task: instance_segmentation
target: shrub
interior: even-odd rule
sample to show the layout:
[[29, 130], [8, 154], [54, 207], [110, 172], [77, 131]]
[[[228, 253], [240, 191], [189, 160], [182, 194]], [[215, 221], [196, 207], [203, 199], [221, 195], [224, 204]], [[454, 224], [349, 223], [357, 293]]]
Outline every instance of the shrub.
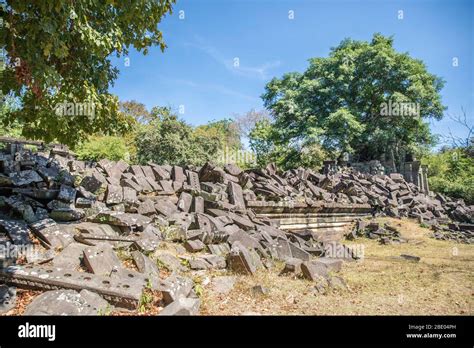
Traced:
[[79, 159], [83, 160], [98, 161], [102, 159], [107, 159], [115, 161], [122, 160], [130, 161], [130, 155], [125, 142], [124, 138], [112, 136], [92, 136], [85, 142], [79, 145], [75, 150], [76, 153]]

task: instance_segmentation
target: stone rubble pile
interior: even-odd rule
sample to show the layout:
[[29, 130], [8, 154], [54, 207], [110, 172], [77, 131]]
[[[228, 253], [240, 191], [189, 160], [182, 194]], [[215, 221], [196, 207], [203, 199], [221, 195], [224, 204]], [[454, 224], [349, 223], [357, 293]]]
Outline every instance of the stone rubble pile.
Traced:
[[[341, 266], [328, 254], [326, 244], [312, 237], [311, 231], [297, 234], [279, 229], [278, 222], [257, 215], [250, 207], [252, 202], [282, 202], [292, 207], [317, 207], [324, 203], [370, 204], [374, 215], [418, 218], [420, 222], [433, 226], [438, 234], [456, 227], [455, 232], [459, 236], [459, 226], [470, 226], [473, 222], [473, 209], [462, 202], [438, 195], [431, 197], [419, 193], [416, 186], [406, 183], [401, 175], [393, 174], [389, 176], [362, 174], [350, 169], [333, 175], [325, 175], [303, 168], [281, 172], [272, 164], [263, 169], [242, 170], [231, 163], [221, 168], [209, 163], [201, 167], [158, 165], [130, 165], [123, 161], [102, 160], [95, 164], [77, 160], [63, 150], [54, 148], [48, 153], [23, 151], [18, 159], [18, 154], [0, 151], [0, 244], [12, 243], [17, 246], [33, 245], [33, 234], [43, 247], [41, 252], [27, 255], [26, 260], [0, 253], [0, 282], [56, 290], [31, 304], [28, 313], [52, 313], [42, 307], [53, 298], [81, 298], [76, 301], [62, 301], [66, 303], [78, 303], [74, 310], [85, 314], [90, 313], [91, 306], [103, 310], [105, 304], [90, 294], [98, 294], [110, 304], [134, 309], [139, 304], [145, 287], [161, 292], [165, 307], [162, 314], [196, 314], [199, 308], [199, 299], [194, 289], [193, 281], [181, 273], [190, 270], [228, 269], [239, 274], [253, 274], [259, 269], [270, 267], [273, 259], [284, 260], [289, 271], [328, 285], [342, 283], [328, 271], [337, 271]], [[119, 254], [124, 250], [133, 267], [125, 267]], [[468, 232], [462, 242], [472, 242], [472, 230], [462, 229]], [[57, 312], [77, 313], [58, 304]], [[382, 228], [376, 228], [371, 234], [380, 236]], [[172, 271], [171, 275], [163, 276], [162, 268]]]
[[366, 237], [370, 239], [378, 240], [382, 244], [394, 244], [405, 243], [407, 242], [401, 235], [397, 228], [388, 223], [382, 224], [375, 222], [371, 222], [359, 219], [356, 223], [352, 233], [347, 236], [350, 239], [354, 239], [358, 237]]

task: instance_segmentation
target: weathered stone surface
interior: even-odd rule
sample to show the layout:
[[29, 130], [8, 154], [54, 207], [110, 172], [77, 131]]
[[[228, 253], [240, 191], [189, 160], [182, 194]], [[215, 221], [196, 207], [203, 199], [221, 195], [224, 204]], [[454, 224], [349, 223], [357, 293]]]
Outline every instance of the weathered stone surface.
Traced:
[[237, 242], [241, 243], [243, 245], [248, 249], [255, 249], [260, 247], [258, 240], [257, 240], [244, 231], [243, 230], [239, 230], [236, 232], [231, 234], [228, 239], [227, 241], [232, 245]]
[[234, 247], [231, 250], [227, 257], [227, 261], [230, 269], [237, 273], [242, 274], [248, 274], [252, 275], [256, 272], [257, 268], [251, 255], [247, 248], [240, 243], [236, 242]]
[[200, 184], [199, 177], [198, 173], [191, 171], [187, 171], [187, 176], [189, 187], [193, 190], [200, 190]]
[[105, 311], [108, 307], [108, 302], [98, 295], [88, 290], [83, 290], [79, 292], [72, 290], [54, 290], [45, 292], [34, 299], [27, 307], [23, 315], [31, 315], [35, 316], [40, 315], [98, 315], [101, 311]]
[[334, 272], [338, 272], [342, 269], [343, 260], [324, 257], [322, 257], [312, 261], [314, 263], [321, 263], [325, 265], [329, 272], [330, 271]]
[[155, 207], [156, 211], [166, 217], [170, 216], [176, 212], [177, 212], [177, 208], [175, 204], [173, 204], [170, 200], [166, 199], [161, 199], [163, 200], [160, 200], [155, 203]]
[[121, 186], [117, 185], [107, 185], [106, 199], [106, 203], [109, 204], [116, 204], [121, 203], [124, 199], [123, 193], [123, 189]]
[[327, 278], [329, 277], [328, 272], [328, 270], [325, 264], [316, 262], [308, 261], [301, 263], [301, 270], [304, 277], [308, 279], [313, 281], [317, 281], [320, 277]]
[[208, 263], [210, 269], [222, 269], [226, 268], [227, 263], [225, 257], [218, 255], [201, 255], [200, 257]]
[[137, 191], [136, 191], [132, 188], [124, 186], [123, 189], [123, 201], [127, 203], [134, 203], [138, 201], [137, 195]]
[[178, 201], [177, 205], [178, 209], [184, 212], [189, 212], [191, 207], [193, 196], [192, 198], [191, 194], [184, 192], [182, 192]]
[[73, 237], [75, 233], [74, 227], [70, 225], [64, 224], [58, 224], [53, 220], [48, 218], [29, 225], [34, 234], [35, 234], [46, 248], [53, 248], [51, 249], [63, 248], [73, 242]]
[[94, 274], [103, 275], [110, 275], [112, 271], [123, 267], [120, 261], [114, 251], [111, 245], [106, 243], [99, 243], [93, 247], [89, 246], [83, 251], [84, 263], [88, 270]]
[[210, 268], [210, 264], [205, 260], [201, 258], [195, 258], [189, 260], [189, 267], [193, 270], [206, 270]]
[[94, 199], [89, 199], [81, 197], [80, 197], [76, 199], [75, 207], [80, 208], [90, 208], [94, 205], [95, 201]]
[[106, 223], [115, 226], [131, 227], [136, 228], [142, 229], [147, 225], [151, 223], [151, 218], [138, 214], [134, 214], [119, 212], [113, 212], [109, 211], [107, 212], [101, 212], [91, 219], [91, 221], [101, 223]]
[[13, 185], [16, 186], [25, 186], [30, 184], [42, 182], [43, 180], [39, 174], [36, 171], [32, 170], [26, 170], [16, 173], [10, 173], [9, 176]]
[[3, 232], [7, 234], [15, 245], [24, 245], [32, 243], [29, 236], [30, 229], [29, 231], [28, 225], [24, 222], [19, 220], [8, 220], [0, 219], [0, 232]]
[[155, 256], [159, 266], [161, 265], [171, 271], [175, 271], [179, 272], [181, 271], [185, 271], [186, 269], [182, 264], [180, 260], [170, 252], [160, 250], [156, 252]]
[[193, 201], [191, 207], [191, 211], [197, 213], [204, 213], [204, 198], [200, 196], [195, 196], [194, 198], [193, 196]]
[[307, 261], [310, 259], [310, 254], [298, 246], [294, 243], [289, 242], [288, 244], [290, 249], [291, 254], [293, 258], [297, 258], [302, 260]]
[[211, 284], [214, 291], [218, 293], [225, 294], [229, 293], [234, 287], [236, 281], [236, 277], [232, 276], [218, 276], [213, 278]]
[[84, 250], [89, 246], [82, 244], [73, 242], [64, 248], [58, 255], [53, 258], [52, 263], [55, 267], [60, 267], [66, 269], [76, 269], [80, 266]]
[[231, 250], [229, 245], [226, 243], [223, 243], [219, 244], [210, 244], [207, 246], [212, 254], [224, 256], [228, 254], [230, 251]]
[[49, 216], [53, 219], [57, 221], [66, 221], [64, 222], [72, 221], [76, 221], [81, 219], [85, 217], [85, 213], [82, 209], [66, 208], [60, 208], [52, 210], [49, 214]]
[[86, 190], [93, 193], [97, 193], [101, 188], [102, 186], [106, 184], [105, 180], [100, 180], [104, 178], [103, 177], [101, 178], [96, 172], [92, 174], [84, 177], [81, 182], [80, 185], [81, 186]]
[[233, 182], [229, 182], [228, 185], [229, 199], [230, 203], [231, 203], [237, 206], [237, 208], [244, 209], [246, 208], [242, 190], [241, 186]]
[[0, 314], [4, 314], [15, 307], [16, 301], [16, 288], [13, 286], [8, 286], [4, 284], [0, 284]]
[[76, 192], [77, 192], [75, 188], [65, 185], [61, 185], [59, 193], [57, 199], [67, 203], [74, 203], [76, 196]]
[[198, 240], [189, 240], [185, 242], [184, 246], [188, 252], [196, 252], [201, 251], [206, 248], [206, 246], [202, 241]]
[[303, 261], [301, 259], [293, 258], [288, 258], [285, 263], [284, 269], [283, 269], [281, 273], [284, 274], [292, 273], [293, 274], [297, 274], [301, 273], [301, 265]]
[[174, 316], [179, 315], [177, 316], [197, 315], [199, 314], [200, 300], [195, 298], [179, 298], [167, 306], [158, 314], [161, 316]]
[[153, 262], [150, 258], [146, 256], [142, 253], [138, 251], [133, 251], [132, 254], [133, 259], [135, 264], [136, 265], [139, 272], [144, 274], [148, 276], [159, 278], [160, 274], [159, 269], [155, 262]]
[[184, 174], [183, 168], [179, 166], [173, 166], [172, 169], [171, 173], [171, 177], [173, 180], [173, 181], [182, 183], [186, 181], [186, 178]]
[[137, 209], [137, 213], [143, 215], [149, 215], [154, 214], [156, 213], [155, 206], [154, 202], [150, 199], [148, 199], [143, 202], [139, 204]]
[[166, 288], [162, 290], [163, 300], [165, 304], [169, 304], [181, 298], [185, 298], [191, 295], [192, 289], [194, 285], [193, 281], [189, 278], [175, 275], [171, 275], [171, 276], [165, 279], [165, 284]]

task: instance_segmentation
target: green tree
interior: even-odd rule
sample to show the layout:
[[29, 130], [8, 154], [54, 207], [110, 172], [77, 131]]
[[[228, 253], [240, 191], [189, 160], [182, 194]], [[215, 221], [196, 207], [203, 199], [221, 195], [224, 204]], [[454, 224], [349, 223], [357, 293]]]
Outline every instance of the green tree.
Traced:
[[224, 119], [222, 120], [209, 122], [208, 124], [196, 127], [195, 132], [195, 137], [200, 138], [214, 138], [218, 139], [221, 148], [226, 147], [234, 149], [240, 149], [242, 146], [240, 138], [240, 134], [238, 126], [232, 119]]
[[[18, 120], [23, 124], [22, 135], [31, 138], [40, 138], [46, 141], [56, 140], [69, 145], [76, 144], [86, 134], [124, 132], [129, 124], [118, 111], [118, 98], [108, 93], [108, 87], [117, 77], [118, 69], [112, 66], [110, 55], [126, 56], [132, 47], [146, 54], [150, 46], [157, 45], [164, 51], [165, 47], [158, 25], [164, 15], [171, 13], [173, 0], [40, 1], [7, 0], [5, 6], [0, 9], [3, 25], [0, 29], [0, 45], [5, 47], [8, 60], [6, 68], [1, 77], [0, 85], [3, 93], [11, 95], [19, 99], [22, 107], [8, 114], [9, 121]], [[58, 112], [60, 105], [68, 105], [68, 115]], [[92, 106], [93, 112], [83, 112], [83, 104]]]
[[[313, 144], [315, 139], [335, 157], [342, 152], [354, 153], [362, 160], [378, 159], [383, 155], [389, 155], [395, 163], [401, 163], [406, 152], [412, 152], [419, 146], [430, 146], [434, 140], [430, 132], [426, 119], [431, 118], [440, 119], [445, 108], [442, 104], [439, 92], [443, 86], [443, 81], [438, 77], [429, 73], [422, 61], [412, 58], [406, 53], [398, 53], [393, 49], [393, 38], [375, 34], [371, 42], [357, 41], [347, 39], [341, 42], [339, 46], [332, 48], [328, 58], [310, 58], [308, 69], [303, 73], [287, 73], [280, 79], [274, 78], [266, 86], [265, 92], [262, 97], [274, 120], [268, 141], [285, 150], [290, 158], [295, 158], [295, 150], [298, 154], [308, 140]], [[390, 115], [383, 116], [384, 107], [390, 103], [413, 103], [415, 116], [393, 111]]]
[[173, 114], [169, 108], [153, 108], [152, 113], [157, 117], [146, 126], [141, 128], [136, 138], [138, 162], [145, 163], [148, 161], [152, 161], [158, 164], [174, 164], [181, 165], [190, 164], [195, 144], [192, 143], [192, 127]]

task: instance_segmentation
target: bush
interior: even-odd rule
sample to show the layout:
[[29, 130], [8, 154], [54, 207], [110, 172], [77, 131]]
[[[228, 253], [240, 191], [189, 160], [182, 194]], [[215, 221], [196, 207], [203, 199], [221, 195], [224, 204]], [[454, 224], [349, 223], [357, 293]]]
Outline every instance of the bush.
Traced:
[[112, 136], [92, 136], [85, 142], [77, 146], [75, 152], [80, 160], [98, 161], [102, 159], [107, 159], [115, 161], [121, 160], [130, 161], [130, 155], [125, 142], [124, 138]]
[[462, 198], [468, 204], [474, 204], [474, 159], [461, 149], [447, 149], [438, 153], [429, 155], [422, 159], [422, 163], [429, 165], [428, 176], [430, 190], [441, 193], [453, 198]]
[[441, 193], [447, 196], [454, 198], [462, 198], [469, 205], [474, 204], [474, 178], [469, 178], [464, 180], [452, 181], [444, 178], [438, 177], [429, 178], [430, 190]]

